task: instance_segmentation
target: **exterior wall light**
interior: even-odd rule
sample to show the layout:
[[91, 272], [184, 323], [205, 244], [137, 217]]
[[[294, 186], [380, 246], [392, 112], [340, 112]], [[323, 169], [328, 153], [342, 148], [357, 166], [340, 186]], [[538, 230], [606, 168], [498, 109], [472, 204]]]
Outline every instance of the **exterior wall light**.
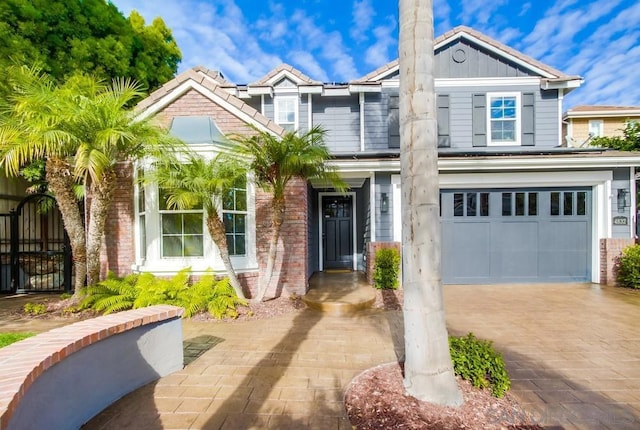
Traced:
[[618, 212], [624, 212], [625, 208], [631, 207], [630, 206], [630, 194], [629, 189], [618, 189], [617, 194], [617, 202]]
[[388, 193], [384, 193], [384, 191], [381, 195], [381, 205], [380, 212], [383, 213], [388, 213], [389, 207], [389, 200]]

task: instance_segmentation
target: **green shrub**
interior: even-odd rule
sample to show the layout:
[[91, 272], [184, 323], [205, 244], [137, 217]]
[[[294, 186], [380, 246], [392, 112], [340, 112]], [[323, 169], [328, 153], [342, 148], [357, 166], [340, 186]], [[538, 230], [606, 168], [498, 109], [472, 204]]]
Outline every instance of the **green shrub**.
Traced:
[[60, 294], [60, 300], [65, 300], [70, 298], [73, 297], [73, 294], [67, 292]]
[[238, 315], [237, 306], [246, 306], [247, 302], [237, 297], [227, 278], [216, 281], [213, 273], [207, 273], [191, 286], [189, 282], [190, 267], [180, 271], [172, 279], [161, 279], [150, 273], [146, 273], [129, 275], [123, 278], [118, 278], [110, 274], [107, 279], [83, 290], [84, 298], [81, 304], [82, 309], [92, 309], [105, 314], [131, 309], [141, 308], [158, 304], [169, 304], [185, 308], [184, 317], [190, 317], [198, 313], [207, 311], [216, 318], [234, 317]]
[[34, 316], [45, 314], [47, 311], [47, 307], [45, 304], [39, 303], [31, 303], [29, 302], [24, 305], [23, 309], [26, 314]]
[[0, 333], [0, 348], [7, 346], [11, 344], [22, 340], [35, 335], [35, 333], [25, 332], [19, 332], [17, 333]]
[[395, 248], [382, 248], [377, 251], [375, 255], [373, 279], [374, 281], [374, 287], [378, 289], [397, 289], [399, 285], [400, 262], [401, 260], [399, 251]]
[[629, 288], [640, 288], [640, 245], [631, 245], [623, 250], [622, 254], [619, 258], [617, 264], [617, 270], [616, 277], [618, 285]]
[[494, 397], [501, 397], [510, 389], [510, 380], [506, 370], [505, 364], [501, 354], [494, 349], [490, 341], [478, 339], [470, 332], [466, 337], [449, 337], [450, 350], [455, 373], [463, 379], [470, 381], [473, 386], [481, 388], [490, 388]]

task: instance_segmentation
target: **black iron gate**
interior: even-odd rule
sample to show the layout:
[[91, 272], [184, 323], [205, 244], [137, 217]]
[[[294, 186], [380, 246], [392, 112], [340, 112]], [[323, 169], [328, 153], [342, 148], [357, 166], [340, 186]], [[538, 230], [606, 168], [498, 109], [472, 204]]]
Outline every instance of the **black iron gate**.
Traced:
[[29, 195], [19, 203], [17, 207], [8, 214], [0, 214], [0, 293], [31, 292], [57, 292], [70, 291], [72, 286], [72, 260], [69, 239], [64, 228], [61, 215], [53, 197], [43, 194]]

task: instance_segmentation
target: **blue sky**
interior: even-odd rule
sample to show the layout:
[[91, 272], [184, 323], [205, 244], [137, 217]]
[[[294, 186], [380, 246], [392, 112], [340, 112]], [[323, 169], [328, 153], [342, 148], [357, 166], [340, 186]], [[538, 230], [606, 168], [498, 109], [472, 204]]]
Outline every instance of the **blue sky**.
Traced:
[[[288, 63], [315, 79], [326, 82], [343, 82], [363, 76], [397, 57], [398, 25], [398, 2], [386, 0], [299, 0], [295, 1], [217, 0], [111, 0], [126, 16], [135, 8], [149, 21], [160, 15], [171, 29], [183, 53], [180, 71], [199, 65], [221, 71], [230, 81], [239, 84], [255, 81], [281, 63]], [[565, 109], [579, 104], [640, 105], [640, 2], [635, 0], [458, 0], [454, 1], [434, 0], [435, 32], [437, 36], [458, 25], [466, 25], [568, 74], [584, 76], [585, 84], [565, 98]]]

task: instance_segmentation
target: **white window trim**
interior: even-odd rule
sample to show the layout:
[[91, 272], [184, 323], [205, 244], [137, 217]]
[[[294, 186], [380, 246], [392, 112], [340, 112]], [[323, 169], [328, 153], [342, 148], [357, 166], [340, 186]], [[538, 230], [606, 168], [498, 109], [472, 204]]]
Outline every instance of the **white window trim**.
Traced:
[[[140, 258], [140, 232], [137, 220], [138, 210], [137, 193], [134, 202], [136, 217], [134, 228], [136, 262], [131, 267], [133, 272], [151, 272], [158, 275], [165, 275], [170, 276], [187, 267], [191, 267], [192, 273], [196, 275], [202, 274], [209, 270], [213, 270], [217, 274], [224, 274], [226, 271], [217, 247], [211, 238], [206, 223], [206, 215], [203, 209], [203, 257], [162, 257], [161, 217], [158, 199], [159, 195], [157, 186], [147, 186], [145, 190], [146, 204], [145, 219], [147, 242], [147, 251], [145, 259]], [[245, 236], [246, 255], [231, 256], [231, 260], [236, 273], [255, 272], [258, 268], [256, 249], [255, 185], [253, 178], [249, 176], [246, 183], [247, 191], [247, 214]], [[221, 202], [217, 202], [220, 215], [221, 213]], [[216, 156], [206, 152], [205, 156]]]
[[[521, 93], [517, 92], [490, 92], [486, 94], [486, 120], [487, 146], [521, 146], [521, 113], [522, 109], [521, 104]], [[503, 142], [505, 141], [495, 142], [492, 141], [491, 116], [491, 99], [494, 97], [515, 97], [516, 101], [515, 137], [515, 141], [511, 142]]]
[[[296, 132], [299, 128], [299, 109], [298, 96], [290, 96], [276, 95], [274, 98], [274, 120], [277, 124], [282, 126], [282, 123], [278, 122], [280, 110], [280, 103], [292, 101], [294, 108], [294, 117], [293, 128]], [[289, 123], [283, 123], [285, 124], [291, 124]]]
[[[604, 121], [602, 120], [589, 120], [588, 123], [588, 130], [589, 136], [596, 137], [600, 137], [604, 136]], [[597, 125], [598, 133], [592, 131], [596, 128], [595, 126]]]

